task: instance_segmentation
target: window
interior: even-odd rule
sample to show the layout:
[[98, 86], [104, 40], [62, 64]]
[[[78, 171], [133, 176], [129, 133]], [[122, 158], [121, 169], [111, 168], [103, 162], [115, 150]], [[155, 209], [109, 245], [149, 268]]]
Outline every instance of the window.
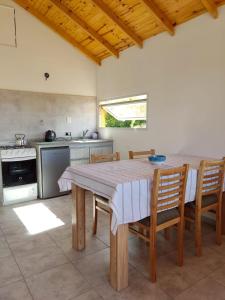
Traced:
[[110, 100], [102, 101], [99, 104], [99, 121], [100, 127], [108, 127], [139, 128], [146, 128], [147, 106], [147, 95], [146, 94], [142, 95], [134, 96], [123, 98], [114, 99]]

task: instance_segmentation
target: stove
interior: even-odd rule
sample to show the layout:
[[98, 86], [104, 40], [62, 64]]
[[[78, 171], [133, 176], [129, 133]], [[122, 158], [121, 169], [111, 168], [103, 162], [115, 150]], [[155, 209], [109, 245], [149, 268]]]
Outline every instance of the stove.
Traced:
[[37, 199], [37, 185], [36, 162], [36, 149], [31, 147], [26, 146], [4, 145], [0, 145], [0, 172], [2, 173], [0, 177], [0, 195], [0, 197], [2, 193], [2, 201], [3, 205], [11, 204]]

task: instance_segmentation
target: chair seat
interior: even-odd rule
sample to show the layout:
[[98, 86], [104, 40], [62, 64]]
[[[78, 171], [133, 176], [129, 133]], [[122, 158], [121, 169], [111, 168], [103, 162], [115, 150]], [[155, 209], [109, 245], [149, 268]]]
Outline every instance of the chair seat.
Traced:
[[[176, 218], [180, 216], [179, 212], [177, 208], [172, 208], [174, 209], [171, 209], [161, 212], [157, 214], [157, 225], [163, 224], [164, 223], [168, 221]], [[147, 227], [151, 226], [150, 225], [150, 217], [148, 217], [139, 221], [137, 222]]]
[[[216, 194], [211, 194], [213, 195], [207, 195], [202, 197], [202, 207], [204, 208], [213, 204], [216, 204], [218, 200]], [[193, 202], [188, 203], [184, 206], [192, 209], [195, 209], [196, 204], [194, 200]]]

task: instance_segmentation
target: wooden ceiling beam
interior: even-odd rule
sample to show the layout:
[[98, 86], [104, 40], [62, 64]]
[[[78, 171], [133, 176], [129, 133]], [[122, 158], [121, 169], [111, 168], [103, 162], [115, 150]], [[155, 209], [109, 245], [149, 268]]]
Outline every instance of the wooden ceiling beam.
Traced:
[[212, 0], [201, 0], [201, 2], [202, 4], [213, 18], [217, 18], [218, 16], [218, 9], [214, 1]]
[[173, 24], [170, 21], [167, 17], [159, 8], [152, 0], [141, 0], [142, 2], [145, 6], [154, 16], [159, 24], [161, 24], [165, 29], [167, 31], [172, 35], [174, 35], [175, 32]]
[[91, 0], [104, 14], [120, 28], [131, 40], [141, 48], [143, 47], [143, 43], [142, 39], [131, 30], [116, 14], [101, 0]]
[[68, 17], [84, 30], [89, 35], [90, 35], [96, 40], [100, 43], [113, 55], [117, 57], [119, 57], [119, 51], [117, 50], [107, 41], [99, 34], [94, 30], [84, 21], [78, 16], [70, 9], [64, 5], [62, 4], [60, 0], [49, 0], [50, 2], [51, 3], [61, 11]]
[[29, 12], [43, 23], [55, 32], [57, 33], [67, 41], [72, 44], [75, 48], [77, 48], [83, 53], [90, 59], [99, 65], [101, 65], [101, 60], [97, 57], [95, 56], [88, 50], [75, 40], [74, 40], [72, 36], [70, 35], [59, 26], [52, 22], [43, 15], [29, 5], [26, 0], [14, 0], [15, 2]]
[[99, 65], [101, 65], [101, 60], [99, 59], [90, 52], [84, 47], [73, 39], [68, 33], [54, 23], [49, 20], [43, 15], [30, 6], [26, 0], [14, 0], [17, 4], [26, 10], [34, 16], [51, 29], [58, 34], [75, 47], [77, 48], [90, 59]]

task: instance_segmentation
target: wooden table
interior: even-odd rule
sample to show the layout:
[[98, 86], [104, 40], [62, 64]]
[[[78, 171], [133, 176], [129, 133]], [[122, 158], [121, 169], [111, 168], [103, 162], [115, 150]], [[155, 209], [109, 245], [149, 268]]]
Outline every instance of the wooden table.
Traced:
[[[97, 195], [97, 191], [103, 191], [102, 188], [103, 181], [107, 188], [110, 186], [109, 190], [105, 189], [104, 192], [111, 191], [111, 198], [113, 194], [111, 190], [117, 186], [116, 191], [119, 191], [118, 184], [125, 180], [130, 181], [132, 186], [133, 180], [138, 181], [148, 180], [147, 179], [151, 181], [151, 177], [154, 172], [154, 167], [150, 165], [147, 161], [142, 162], [128, 161], [119, 161], [121, 162], [105, 163], [79, 166], [75, 167], [69, 167], [62, 176], [59, 182], [61, 190], [72, 187], [73, 204], [72, 221], [73, 248], [79, 251], [85, 249], [85, 190], [94, 191]], [[114, 236], [110, 230], [110, 283], [115, 290], [119, 291], [128, 286], [128, 223], [132, 221], [125, 218], [125, 222], [116, 222], [112, 220], [112, 229], [115, 223], [117, 229]], [[172, 167], [180, 165], [184, 163], [190, 163], [192, 171], [195, 171], [195, 176], [192, 181], [197, 181], [197, 171], [200, 161], [206, 158], [189, 156], [172, 156], [167, 159], [167, 166]], [[223, 233], [225, 233], [225, 203], [223, 209]], [[195, 197], [195, 190], [193, 186], [191, 196], [188, 201], [193, 201]], [[121, 198], [117, 199], [117, 204], [123, 202]], [[124, 212], [124, 206], [126, 211], [125, 203], [123, 204], [123, 214]], [[145, 199], [145, 205], [150, 201]], [[140, 213], [141, 217], [142, 219], [144, 215]], [[73, 185], [69, 186], [69, 181]], [[108, 174], [110, 178], [106, 178]], [[89, 182], [93, 181], [93, 185]]]

